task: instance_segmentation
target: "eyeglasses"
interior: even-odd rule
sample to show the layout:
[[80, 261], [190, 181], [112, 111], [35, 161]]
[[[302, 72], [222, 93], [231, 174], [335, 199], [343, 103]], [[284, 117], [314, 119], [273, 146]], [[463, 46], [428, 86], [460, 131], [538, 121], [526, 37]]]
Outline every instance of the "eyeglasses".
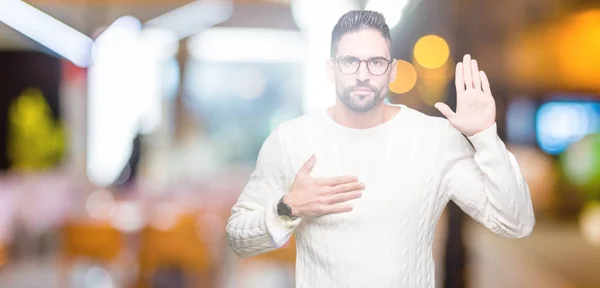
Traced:
[[344, 56], [337, 59], [333, 59], [338, 65], [338, 69], [344, 74], [348, 75], [352, 75], [356, 73], [360, 67], [360, 64], [364, 61], [366, 64], [368, 70], [372, 75], [377, 76], [382, 75], [387, 72], [392, 61], [387, 59], [383, 57], [375, 57], [364, 60], [353, 56]]

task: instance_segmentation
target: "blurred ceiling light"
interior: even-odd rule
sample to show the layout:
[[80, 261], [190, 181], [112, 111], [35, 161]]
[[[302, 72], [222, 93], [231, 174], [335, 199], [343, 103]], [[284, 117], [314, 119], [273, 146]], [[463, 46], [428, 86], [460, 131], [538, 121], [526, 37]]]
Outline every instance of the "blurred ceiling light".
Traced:
[[176, 35], [171, 31], [163, 28], [151, 27], [142, 30], [142, 25], [139, 20], [131, 16], [125, 16], [118, 19], [99, 36], [94, 45], [92, 53], [92, 63], [89, 73], [89, 79], [88, 164], [88, 177], [94, 183], [101, 186], [116, 184], [117, 178], [127, 163], [132, 150], [133, 140], [138, 133], [147, 134], [155, 131], [162, 121], [162, 100], [165, 92], [164, 86], [170, 79], [166, 75], [174, 70], [164, 70], [174, 61], [179, 49], [179, 42]]
[[[140, 21], [136, 18], [132, 16], [127, 15], [117, 18], [112, 24], [102, 31], [102, 33], [96, 38], [96, 42], [110, 41], [104, 39], [112, 37], [123, 37], [123, 32], [130, 31], [135, 31], [132, 33], [136, 33], [142, 29], [142, 25]], [[95, 43], [96, 47], [99, 43]]]
[[121, 171], [128, 161], [132, 150], [133, 140], [137, 131], [139, 122], [139, 112], [137, 97], [143, 97], [132, 83], [136, 78], [136, 56], [140, 55], [138, 43], [141, 25], [134, 17], [126, 16], [118, 19], [99, 37], [94, 45], [92, 63], [89, 70], [88, 124], [87, 173], [90, 180], [97, 185], [104, 186], [112, 184], [118, 177]]
[[417, 81], [417, 73], [414, 66], [410, 63], [406, 61], [402, 60], [396, 60], [397, 69], [396, 78], [390, 85], [390, 90], [395, 93], [400, 94], [406, 93], [413, 89]]
[[139, 36], [138, 41], [136, 60], [134, 66], [135, 72], [132, 78], [132, 84], [137, 94], [136, 104], [131, 108], [137, 108], [139, 112], [138, 116], [139, 118], [138, 123], [141, 134], [148, 134], [153, 132], [159, 127], [162, 120], [162, 100], [165, 96], [164, 86], [168, 78], [167, 62], [174, 61], [179, 49], [179, 42], [176, 36], [172, 31], [160, 28], [153, 27], [144, 29]]
[[361, 9], [358, 2], [353, 0], [330, 0], [326, 1], [314, 0], [292, 0], [291, 5], [292, 16], [295, 22], [307, 39], [306, 58], [303, 75], [304, 82], [303, 89], [303, 111], [309, 111], [329, 106], [335, 103], [335, 88], [328, 80], [323, 63], [329, 56], [330, 51], [331, 31], [341, 16], [349, 11]]
[[141, 31], [139, 38], [140, 52], [146, 54], [145, 56], [149, 58], [162, 60], [174, 57], [177, 55], [179, 47], [179, 39], [177, 39], [177, 35], [170, 30], [156, 27], [149, 27]]
[[196, 60], [214, 62], [239, 62], [262, 63], [278, 63], [303, 62], [305, 55], [305, 44], [301, 34], [297, 31], [293, 30], [267, 29], [255, 28], [229, 28], [220, 27], [216, 28], [212, 28], [191, 37], [188, 43], [188, 49], [192, 57]]
[[348, 11], [361, 9], [356, 1], [348, 0], [330, 0], [326, 1], [316, 0], [292, 0], [291, 5], [292, 15], [295, 22], [298, 27], [305, 32], [312, 33], [329, 33], [333, 28], [340, 17]]
[[80, 67], [88, 67], [90, 58], [90, 51], [93, 44], [93, 40], [85, 35], [52, 17], [24, 2], [16, 0], [0, 0], [0, 21], [4, 23], [70, 61], [74, 64]]
[[365, 10], [370, 10], [379, 12], [383, 14], [386, 19], [386, 22], [390, 29], [394, 27], [400, 22], [402, 15], [403, 10], [406, 6], [408, 4], [408, 0], [370, 0], [367, 4]]
[[178, 40], [185, 38], [215, 25], [228, 19], [233, 14], [233, 2], [230, 0], [201, 0], [192, 2], [153, 19], [145, 23], [146, 25], [166, 29], [172, 31], [176, 36]]
[[129, 50], [134, 49], [134, 42], [136, 42], [142, 27], [140, 21], [136, 18], [132, 16], [124, 16], [117, 19], [96, 38], [91, 51], [92, 61], [97, 60], [95, 62], [110, 60], [111, 58], [101, 60], [97, 59], [106, 55], [99, 55], [99, 51], [105, 54], [120, 54], [122, 47], [113, 44], [117, 43], [126, 44]]
[[441, 67], [448, 61], [450, 53], [449, 47], [447, 43], [444, 39], [439, 36], [435, 35], [427, 35], [420, 38], [415, 44], [413, 52], [414, 57], [418, 64], [425, 68], [430, 69], [436, 69]]

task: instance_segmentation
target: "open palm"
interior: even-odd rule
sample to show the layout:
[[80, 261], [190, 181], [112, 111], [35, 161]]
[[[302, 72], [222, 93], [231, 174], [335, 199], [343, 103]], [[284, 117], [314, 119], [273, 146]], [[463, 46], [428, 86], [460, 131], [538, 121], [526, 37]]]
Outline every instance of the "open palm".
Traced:
[[485, 73], [479, 70], [477, 61], [473, 59], [468, 54], [464, 56], [463, 61], [456, 64], [455, 81], [457, 95], [457, 107], [455, 113], [446, 104], [439, 102], [434, 105], [449, 121], [452, 126], [467, 136], [471, 136], [489, 128], [495, 123], [496, 113], [495, 101], [491, 93], [489, 81]]

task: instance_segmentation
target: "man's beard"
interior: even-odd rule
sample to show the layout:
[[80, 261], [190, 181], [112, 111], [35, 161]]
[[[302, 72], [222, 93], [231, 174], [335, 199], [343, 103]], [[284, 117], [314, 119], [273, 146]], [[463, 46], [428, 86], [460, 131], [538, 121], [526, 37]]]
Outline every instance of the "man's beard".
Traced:
[[[358, 82], [356, 85], [346, 88], [345, 91], [340, 91], [340, 86], [338, 85], [336, 89], [337, 94], [339, 98], [351, 111], [358, 112], [365, 112], [369, 111], [378, 105], [384, 98], [380, 90], [376, 87], [368, 84], [368, 82]], [[368, 99], [360, 99], [360, 96], [354, 96], [350, 94], [355, 91], [359, 88], [365, 88], [369, 89], [373, 96], [365, 95], [364, 98], [370, 98]]]

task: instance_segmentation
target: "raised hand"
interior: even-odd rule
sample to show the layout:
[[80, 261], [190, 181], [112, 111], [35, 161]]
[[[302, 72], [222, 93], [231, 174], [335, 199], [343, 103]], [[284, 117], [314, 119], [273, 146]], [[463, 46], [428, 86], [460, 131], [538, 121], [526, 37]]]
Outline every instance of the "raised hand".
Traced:
[[456, 63], [455, 82], [457, 94], [457, 105], [456, 112], [453, 112], [446, 104], [439, 102], [434, 105], [449, 121], [452, 126], [467, 136], [471, 136], [489, 128], [495, 123], [496, 115], [496, 111], [495, 102], [491, 92], [489, 82], [485, 73], [479, 70], [478, 65], [476, 60], [472, 59], [470, 55], [466, 54], [462, 62]]
[[316, 161], [316, 156], [312, 155], [310, 159], [306, 161], [301, 169], [296, 176], [293, 186], [290, 192], [285, 195], [283, 201], [291, 208], [293, 216], [306, 217], [314, 217], [328, 214], [348, 212], [352, 210], [352, 206], [345, 202], [353, 199], [360, 198], [365, 187], [363, 183], [358, 182], [357, 176], [343, 176], [328, 178], [315, 178], [310, 176], [310, 171], [314, 168]]

